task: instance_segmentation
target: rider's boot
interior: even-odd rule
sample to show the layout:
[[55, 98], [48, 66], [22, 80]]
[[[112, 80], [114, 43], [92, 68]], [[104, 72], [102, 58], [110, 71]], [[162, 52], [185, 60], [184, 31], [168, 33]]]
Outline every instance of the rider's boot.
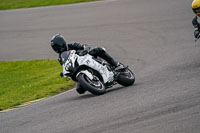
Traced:
[[86, 91], [78, 82], [76, 85], [76, 91], [80, 94], [84, 94]]
[[95, 48], [90, 51], [89, 54], [96, 57], [97, 56], [101, 57], [102, 58], [108, 62], [113, 68], [115, 71], [115, 69], [118, 70], [122, 68], [123, 66], [121, 63], [117, 62], [106, 52], [104, 48], [103, 48], [97, 47], [99, 48]]
[[121, 70], [121, 69], [125, 68], [124, 65], [118, 62], [117, 65], [118, 66], [115, 66], [114, 70], [117, 71]]
[[104, 56], [104, 60], [105, 58], [107, 62], [112, 66], [115, 71], [117, 71], [125, 67], [124, 66], [124, 65], [114, 60], [110, 55], [105, 52], [103, 55]]

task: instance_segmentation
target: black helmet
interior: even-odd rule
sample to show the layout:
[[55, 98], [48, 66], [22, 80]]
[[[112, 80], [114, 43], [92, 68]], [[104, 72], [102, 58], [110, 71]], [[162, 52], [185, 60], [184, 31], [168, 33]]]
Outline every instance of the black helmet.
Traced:
[[68, 50], [67, 49], [66, 43], [63, 36], [59, 34], [57, 34], [53, 36], [51, 40], [51, 46], [56, 53], [61, 53]]

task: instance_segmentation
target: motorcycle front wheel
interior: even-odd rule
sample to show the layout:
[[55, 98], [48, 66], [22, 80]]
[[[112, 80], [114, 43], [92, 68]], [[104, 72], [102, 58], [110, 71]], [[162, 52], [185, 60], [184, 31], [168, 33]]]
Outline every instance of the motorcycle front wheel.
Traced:
[[87, 90], [93, 94], [97, 95], [101, 95], [105, 93], [106, 91], [106, 89], [104, 85], [99, 79], [97, 76], [93, 76], [95, 77], [91, 80], [88, 76], [87, 78], [87, 75], [81, 73], [81, 74], [78, 75], [77, 79], [81, 85], [82, 86]]

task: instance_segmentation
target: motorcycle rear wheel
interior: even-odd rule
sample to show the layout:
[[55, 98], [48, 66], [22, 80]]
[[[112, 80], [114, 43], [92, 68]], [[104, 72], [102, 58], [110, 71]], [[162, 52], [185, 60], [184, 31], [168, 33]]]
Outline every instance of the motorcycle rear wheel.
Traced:
[[135, 81], [135, 77], [133, 72], [128, 68], [127, 68], [121, 72], [118, 76], [117, 78], [117, 82], [121, 85], [125, 86], [129, 86], [133, 85]]

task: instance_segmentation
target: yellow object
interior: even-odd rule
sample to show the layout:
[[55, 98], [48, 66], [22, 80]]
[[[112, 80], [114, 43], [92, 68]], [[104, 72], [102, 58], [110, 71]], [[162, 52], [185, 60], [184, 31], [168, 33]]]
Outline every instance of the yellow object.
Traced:
[[194, 0], [192, 3], [192, 8], [194, 12], [197, 16], [200, 16], [200, 0]]

